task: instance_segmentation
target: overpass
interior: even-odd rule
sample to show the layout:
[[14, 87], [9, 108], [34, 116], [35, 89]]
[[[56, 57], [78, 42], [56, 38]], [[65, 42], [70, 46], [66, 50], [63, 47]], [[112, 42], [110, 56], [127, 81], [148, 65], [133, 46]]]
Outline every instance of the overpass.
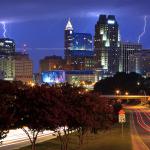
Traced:
[[132, 99], [137, 100], [146, 100], [150, 101], [150, 96], [148, 95], [102, 95], [99, 97], [103, 97], [111, 99], [124, 99], [129, 100], [131, 99], [134, 100]]

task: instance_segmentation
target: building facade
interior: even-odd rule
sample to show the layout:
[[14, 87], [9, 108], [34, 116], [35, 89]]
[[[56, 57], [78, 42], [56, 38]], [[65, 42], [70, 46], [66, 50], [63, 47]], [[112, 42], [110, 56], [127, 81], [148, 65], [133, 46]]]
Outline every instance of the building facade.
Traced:
[[30, 59], [28, 54], [16, 53], [14, 57], [15, 63], [15, 80], [17, 81], [28, 82], [32, 82], [33, 80], [33, 64], [31, 59]]
[[66, 64], [70, 66], [71, 70], [82, 70], [93, 69], [94, 67], [94, 58], [93, 60], [94, 54], [92, 50], [92, 35], [87, 33], [75, 33], [72, 25], [70, 20], [69, 20], [66, 26], [65, 31], [65, 58]]
[[73, 85], [80, 86], [82, 85], [83, 86], [87, 88], [92, 89], [94, 85], [95, 82], [97, 82], [97, 77], [95, 73], [95, 71], [91, 70], [72, 70], [68, 71], [60, 70], [51, 70], [53, 71], [43, 72], [41, 74], [41, 82], [43, 83], [47, 83], [51, 85], [54, 84], [66, 83], [66, 82]]
[[142, 49], [142, 45], [141, 45], [137, 43], [125, 42], [121, 42], [121, 46], [120, 47], [121, 51], [120, 64], [119, 68], [121, 69], [118, 69], [122, 72], [126, 72], [127, 73], [131, 72], [130, 67], [131, 69], [130, 65], [130, 61], [129, 58], [130, 60], [130, 55], [134, 56], [134, 54], [141, 51]]
[[0, 59], [0, 71], [3, 75], [3, 79], [5, 80], [12, 81], [15, 79], [15, 61], [13, 56], [1, 56]]
[[119, 66], [120, 48], [120, 39], [119, 26], [116, 20], [115, 16], [110, 15], [108, 16], [104, 15], [100, 15], [99, 19], [96, 24], [95, 27], [94, 46], [95, 59], [96, 65], [95, 63], [96, 68], [102, 69], [106, 71], [107, 70], [109, 74], [114, 74], [119, 71]]
[[0, 41], [0, 55], [8, 55], [6, 56], [10, 55], [8, 56], [13, 55], [15, 54], [15, 44], [14, 40], [7, 38], [1, 38]]
[[93, 55], [94, 55], [93, 51], [85, 51], [79, 50], [75, 50], [70, 52], [71, 57], [71, 61], [72, 63], [70, 64], [72, 69], [70, 70], [89, 70], [94, 69], [94, 59]]
[[130, 69], [130, 72], [134, 72], [139, 73], [145, 76], [150, 73], [150, 50], [142, 50], [138, 52], [133, 55], [130, 55], [129, 59], [130, 67], [129, 65]]
[[43, 59], [40, 60], [40, 72], [48, 71], [55, 70], [62, 70], [64, 65], [64, 61], [61, 56], [57, 56], [53, 55], [54, 56], [47, 56]]
[[64, 32], [64, 53], [66, 64], [69, 65], [71, 64], [71, 56], [70, 51], [74, 50], [73, 49], [73, 38], [74, 32], [73, 27], [71, 23], [70, 19], [69, 19]]

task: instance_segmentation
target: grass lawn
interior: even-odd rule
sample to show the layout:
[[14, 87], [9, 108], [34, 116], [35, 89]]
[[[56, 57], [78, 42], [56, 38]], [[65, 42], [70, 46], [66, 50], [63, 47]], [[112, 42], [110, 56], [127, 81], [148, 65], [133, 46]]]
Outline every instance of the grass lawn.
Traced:
[[[82, 150], [132, 150], [131, 143], [131, 141], [129, 124], [128, 121], [124, 126], [124, 134], [122, 138], [121, 130], [121, 126], [120, 124], [116, 124], [112, 129], [111, 131], [100, 132], [100, 133], [93, 135], [95, 134], [92, 134], [88, 135], [82, 148]], [[60, 150], [60, 143], [58, 139], [54, 139], [38, 144], [37, 145], [37, 150]], [[78, 148], [78, 140], [76, 136], [75, 135], [71, 135], [70, 138], [69, 150], [77, 150]], [[30, 150], [31, 148], [29, 145], [28, 147], [22, 148], [19, 150]]]

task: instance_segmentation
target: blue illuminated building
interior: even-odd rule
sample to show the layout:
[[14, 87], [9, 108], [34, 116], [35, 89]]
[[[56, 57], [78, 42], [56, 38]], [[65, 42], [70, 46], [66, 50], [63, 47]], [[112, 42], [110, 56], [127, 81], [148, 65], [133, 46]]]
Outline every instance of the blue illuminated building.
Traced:
[[73, 36], [73, 49], [71, 50], [80, 50], [91, 51], [92, 49], [92, 35], [87, 33], [74, 33]]
[[42, 72], [41, 77], [43, 83], [53, 84], [58, 83], [62, 83], [66, 81], [65, 75], [65, 71], [61, 70], [53, 70], [55, 71]]
[[47, 83], [51, 85], [54, 84], [64, 83], [67, 82], [71, 84], [81, 84], [79, 83], [84, 81], [93, 82], [91, 83], [96, 82], [96, 76], [94, 71], [92, 70], [72, 70], [68, 71], [60, 70], [54, 70], [52, 71], [42, 72], [41, 77], [42, 80], [40, 81], [43, 83]]
[[65, 60], [67, 65], [71, 66], [72, 70], [89, 70], [94, 69], [94, 54], [92, 50], [92, 35], [88, 33], [75, 33], [72, 25], [70, 19], [69, 19], [65, 29]]

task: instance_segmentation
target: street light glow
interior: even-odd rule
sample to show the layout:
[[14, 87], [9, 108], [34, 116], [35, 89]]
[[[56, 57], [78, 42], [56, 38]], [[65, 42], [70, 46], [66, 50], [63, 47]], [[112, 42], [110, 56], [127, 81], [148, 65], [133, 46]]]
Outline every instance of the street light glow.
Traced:
[[116, 94], [119, 94], [120, 92], [120, 90], [116, 90]]
[[126, 91], [125, 95], [129, 95], [128, 91], [127, 93]]

